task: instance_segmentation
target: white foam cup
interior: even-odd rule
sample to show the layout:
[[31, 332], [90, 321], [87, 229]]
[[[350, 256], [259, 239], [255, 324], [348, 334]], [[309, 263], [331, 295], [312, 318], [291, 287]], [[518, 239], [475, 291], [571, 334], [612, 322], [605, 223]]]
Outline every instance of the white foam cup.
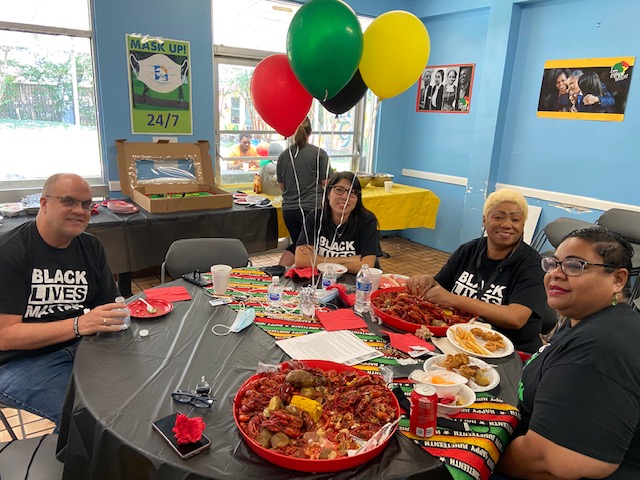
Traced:
[[214, 290], [216, 294], [223, 294], [227, 291], [230, 274], [232, 267], [228, 265], [212, 265], [211, 270]]
[[372, 280], [372, 287], [371, 292], [375, 292], [379, 287], [380, 282], [382, 274], [383, 274], [382, 270], [377, 268], [369, 268], [370, 275]]
[[387, 192], [388, 193], [392, 191], [393, 183], [393, 181], [386, 181], [384, 182], [384, 186], [385, 192]]

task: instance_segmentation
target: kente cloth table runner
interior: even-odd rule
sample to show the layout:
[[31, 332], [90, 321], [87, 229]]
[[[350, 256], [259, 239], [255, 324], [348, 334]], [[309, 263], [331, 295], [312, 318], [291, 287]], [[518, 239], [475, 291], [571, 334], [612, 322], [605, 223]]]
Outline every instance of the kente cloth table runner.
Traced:
[[[409, 432], [409, 415], [404, 413], [399, 424], [399, 431], [411, 439], [429, 453], [443, 462], [454, 480], [488, 480], [520, 419], [520, 414], [516, 408], [487, 393], [477, 393], [477, 401], [454, 417], [461, 424], [459, 429], [437, 427], [435, 435], [427, 439], [419, 438]], [[322, 325], [315, 319], [304, 318], [295, 311], [297, 304], [297, 291], [284, 291], [284, 310], [275, 314], [265, 308], [267, 304], [266, 295], [272, 278], [257, 268], [245, 268], [232, 270], [228, 288], [234, 300], [228, 306], [235, 310], [252, 306], [256, 312], [255, 324], [276, 339], [281, 339], [323, 331]], [[352, 331], [362, 340], [372, 347], [382, 351], [386, 356], [355, 366], [370, 373], [379, 373], [379, 365], [396, 365], [398, 353], [387, 345], [384, 340], [363, 327]], [[408, 398], [411, 394], [414, 385], [411, 380], [402, 381], [394, 380], [390, 388], [400, 386]], [[464, 431], [464, 421], [468, 424], [470, 431]]]

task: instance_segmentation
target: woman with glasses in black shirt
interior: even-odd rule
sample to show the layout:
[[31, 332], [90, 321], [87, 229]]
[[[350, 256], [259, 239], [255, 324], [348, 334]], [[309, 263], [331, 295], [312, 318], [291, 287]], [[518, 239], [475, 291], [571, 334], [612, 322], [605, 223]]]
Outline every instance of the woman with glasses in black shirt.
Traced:
[[352, 172], [339, 172], [332, 177], [328, 184], [323, 208], [309, 214], [306, 218], [305, 226], [296, 244], [295, 259], [296, 267], [314, 266], [324, 262], [336, 263], [346, 266], [350, 273], [357, 273], [365, 262], [370, 267], [374, 267], [379, 250], [378, 223], [375, 215], [363, 206], [360, 182]]
[[508, 478], [589, 478], [640, 479], [640, 356], [637, 351], [640, 334], [640, 315], [620, 299], [628, 280], [633, 250], [629, 243], [620, 236], [601, 227], [594, 227], [573, 232], [564, 239], [552, 257], [542, 259], [542, 268], [546, 273], [544, 280], [549, 305], [568, 319], [547, 344], [525, 365], [519, 390], [519, 407], [522, 417], [515, 436], [500, 459], [497, 471]]

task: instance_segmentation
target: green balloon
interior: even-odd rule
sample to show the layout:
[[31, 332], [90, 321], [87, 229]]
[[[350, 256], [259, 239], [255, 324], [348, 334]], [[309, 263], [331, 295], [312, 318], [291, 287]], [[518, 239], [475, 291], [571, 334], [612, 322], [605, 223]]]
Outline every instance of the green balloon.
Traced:
[[322, 101], [328, 100], [338, 94], [351, 79], [358, 68], [363, 50], [363, 33], [356, 15], [349, 5], [340, 0], [311, 0], [299, 9], [291, 21], [287, 36], [287, 54], [290, 66], [298, 80], [312, 96]]

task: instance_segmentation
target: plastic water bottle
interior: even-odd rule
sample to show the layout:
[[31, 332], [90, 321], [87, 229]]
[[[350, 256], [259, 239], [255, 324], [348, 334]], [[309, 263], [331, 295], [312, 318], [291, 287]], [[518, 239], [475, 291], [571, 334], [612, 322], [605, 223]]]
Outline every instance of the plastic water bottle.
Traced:
[[121, 330], [125, 330], [129, 328], [131, 320], [130, 316], [130, 312], [125, 302], [125, 298], [123, 296], [119, 296], [115, 298], [115, 302], [117, 303], [121, 303], [123, 307], [119, 310], [128, 314], [127, 315], [127, 316], [123, 318], [123, 324], [121, 328]]
[[337, 280], [337, 274], [334, 270], [333, 265], [327, 265], [326, 269], [323, 273], [322, 278], [322, 288], [326, 290], [329, 287], [336, 284]]
[[280, 280], [279, 276], [272, 276], [272, 282], [268, 288], [267, 298], [268, 302], [268, 306], [274, 308], [280, 307], [282, 298], [282, 291], [283, 289], [280, 284]]
[[364, 264], [358, 273], [356, 279], [356, 297], [354, 307], [355, 314], [363, 314], [369, 312], [370, 308], [370, 298], [372, 286], [372, 280], [368, 265]]

